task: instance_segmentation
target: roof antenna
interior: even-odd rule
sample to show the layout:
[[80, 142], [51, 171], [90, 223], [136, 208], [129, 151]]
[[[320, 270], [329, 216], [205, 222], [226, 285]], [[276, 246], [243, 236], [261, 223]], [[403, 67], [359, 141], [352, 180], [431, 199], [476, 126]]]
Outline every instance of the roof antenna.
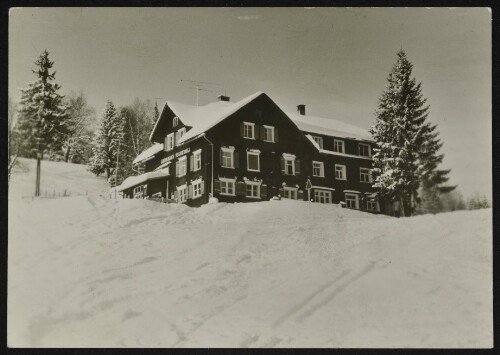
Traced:
[[213, 92], [213, 90], [209, 90], [203, 87], [206, 86], [218, 86], [221, 84], [209, 82], [196, 81], [192, 80], [187, 80], [181, 79], [180, 82], [185, 82], [189, 83], [195, 86], [191, 86], [187, 87], [196, 90], [196, 106], [199, 106], [199, 92], [202, 91]]

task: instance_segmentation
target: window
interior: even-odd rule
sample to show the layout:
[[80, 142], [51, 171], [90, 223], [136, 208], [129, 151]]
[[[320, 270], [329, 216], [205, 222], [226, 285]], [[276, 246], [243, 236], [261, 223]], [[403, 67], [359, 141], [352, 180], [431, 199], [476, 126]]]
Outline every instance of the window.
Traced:
[[331, 191], [330, 191], [315, 189], [314, 194], [314, 200], [315, 202], [324, 203], [331, 203], [332, 199], [331, 198]]
[[173, 127], [176, 127], [179, 123], [179, 119], [176, 115], [173, 119]]
[[234, 149], [228, 148], [221, 148], [221, 167], [228, 168], [234, 168], [234, 158], [233, 160], [234, 154]]
[[293, 199], [297, 200], [297, 194], [298, 188], [290, 187], [284, 187], [284, 191], [283, 189], [284, 194], [283, 198]]
[[312, 137], [316, 143], [317, 143], [321, 150], [322, 148], [323, 150], [323, 139], [322, 137], [312, 136]]
[[255, 139], [255, 131], [254, 133], [255, 128], [255, 124], [253, 123], [244, 122], [244, 138]]
[[193, 162], [193, 171], [197, 171], [201, 169], [201, 149], [196, 151], [194, 151], [192, 156]]
[[180, 177], [186, 175], [187, 169], [187, 158], [188, 157], [184, 156], [180, 158], [179, 159], [176, 163], [176, 176]]
[[372, 197], [367, 199], [367, 210], [373, 211], [377, 211], [378, 210], [376, 200]]
[[274, 127], [264, 125], [263, 128], [264, 135], [263, 136], [263, 140], [269, 142], [274, 142]]
[[346, 207], [350, 208], [357, 209], [359, 208], [358, 201], [358, 195], [356, 194], [346, 193], [345, 196]]
[[320, 177], [324, 177], [324, 163], [322, 162], [313, 161], [313, 176]]
[[187, 186], [185, 183], [184, 185], [177, 187], [178, 197], [178, 203], [182, 203], [187, 201]]
[[247, 170], [250, 171], [260, 171], [260, 151], [255, 150], [257, 151], [248, 151], [247, 154]]
[[360, 181], [366, 183], [371, 183], [372, 181], [372, 179], [370, 169], [366, 168], [360, 168]]
[[169, 151], [173, 149], [174, 147], [174, 133], [173, 133], [166, 135], [166, 142], [165, 147], [166, 151]]
[[358, 148], [359, 146], [359, 154], [360, 156], [371, 157], [371, 151], [370, 146], [369, 144], [359, 143]]
[[234, 196], [235, 194], [235, 180], [233, 179], [228, 179], [220, 178], [220, 194], [223, 195], [229, 195]]
[[260, 183], [247, 181], [246, 184], [246, 196], [250, 198], [260, 198]]
[[146, 195], [147, 189], [147, 185], [142, 185], [134, 188], [134, 198], [141, 198]]
[[178, 146], [180, 140], [186, 132], [186, 128], [184, 127], [180, 129], [180, 130], [176, 132], [176, 142]]
[[346, 180], [346, 166], [344, 165], [340, 165], [336, 164], [335, 167], [335, 178], [338, 180]]
[[344, 141], [340, 140], [334, 139], [334, 151], [340, 153], [345, 153]]
[[286, 175], [295, 175], [295, 155], [284, 153], [283, 152], [282, 161], [282, 173]]
[[202, 196], [202, 185], [203, 181], [200, 179], [192, 182], [193, 189], [193, 193], [192, 198], [194, 199]]

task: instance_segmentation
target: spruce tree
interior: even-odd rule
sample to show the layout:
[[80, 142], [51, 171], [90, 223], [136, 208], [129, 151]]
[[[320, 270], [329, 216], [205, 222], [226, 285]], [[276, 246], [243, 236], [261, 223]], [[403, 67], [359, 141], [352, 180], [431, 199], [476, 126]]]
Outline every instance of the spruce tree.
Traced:
[[108, 179], [110, 178], [116, 166], [116, 162], [119, 146], [123, 146], [123, 135], [124, 125], [121, 116], [117, 114], [116, 109], [111, 101], [107, 100], [106, 108], [101, 121], [99, 129], [92, 143], [92, 157], [89, 164], [89, 170], [95, 174], [99, 175], [105, 172]]
[[49, 52], [45, 50], [35, 62], [37, 69], [32, 71], [38, 77], [34, 82], [30, 83], [27, 88], [21, 90], [21, 96], [19, 105], [17, 130], [19, 131], [22, 144], [20, 153], [24, 156], [32, 156], [37, 146], [37, 138], [41, 143], [41, 148], [52, 153], [60, 153], [64, 141], [70, 130], [68, 116], [67, 107], [63, 102], [64, 97], [58, 92], [61, 87], [56, 83], [54, 83], [56, 71], [51, 72], [54, 62], [49, 59]]
[[160, 114], [156, 100], [155, 102], [153, 116], [153, 121], [155, 124], [158, 119], [160, 115]]
[[408, 61], [405, 51], [401, 50], [397, 54], [397, 60], [389, 75], [387, 85], [380, 98], [376, 112], [376, 120], [370, 131], [377, 145], [373, 159], [373, 171], [376, 178], [373, 186], [379, 189], [379, 194], [387, 201], [399, 201], [401, 214], [407, 216], [413, 214], [416, 203], [417, 193], [421, 181], [420, 152], [420, 147], [428, 135], [425, 122], [429, 111], [429, 107], [422, 95], [421, 83], [417, 83], [412, 74], [413, 65]]

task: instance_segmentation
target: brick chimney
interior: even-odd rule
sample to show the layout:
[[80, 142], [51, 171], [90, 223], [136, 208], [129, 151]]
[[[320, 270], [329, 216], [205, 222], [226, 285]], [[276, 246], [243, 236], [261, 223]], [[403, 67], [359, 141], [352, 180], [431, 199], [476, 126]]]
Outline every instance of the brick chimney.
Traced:
[[219, 102], [222, 101], [228, 102], [230, 101], [230, 97], [223, 95], [219, 95], [217, 98]]
[[303, 104], [299, 104], [301, 105], [297, 105], [297, 110], [300, 115], [305, 115], [305, 105]]

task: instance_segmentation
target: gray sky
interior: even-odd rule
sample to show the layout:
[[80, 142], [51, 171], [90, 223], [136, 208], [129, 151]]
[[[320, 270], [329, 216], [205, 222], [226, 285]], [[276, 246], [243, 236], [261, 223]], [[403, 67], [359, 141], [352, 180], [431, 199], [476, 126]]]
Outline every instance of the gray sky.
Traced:
[[34, 79], [31, 70], [38, 55], [46, 48], [55, 64], [57, 82], [61, 84], [63, 93], [82, 89], [98, 112], [102, 112], [107, 98], [117, 105], [129, 104], [135, 97], [157, 99], [160, 106], [165, 99], [196, 104], [196, 93], [179, 80], [195, 80], [220, 84], [209, 88], [214, 92], [200, 92], [200, 105], [213, 101], [219, 93], [226, 93], [234, 101], [263, 90], [286, 111], [294, 111], [297, 104], [306, 104], [307, 114], [340, 119], [367, 129], [374, 121], [373, 113], [399, 49], [403, 47], [414, 66], [414, 74], [423, 86], [423, 92], [431, 107], [430, 120], [438, 125], [444, 145], [445, 158], [443, 168], [452, 168], [451, 183], [457, 184], [465, 196], [480, 193], [491, 194], [491, 14], [486, 8], [426, 9], [317, 8], [313, 9], [295, 8], [162, 8], [147, 9], [141, 8], [17, 8], [10, 11], [9, 44], [9, 94], [16, 102], [19, 97], [18, 90]]

